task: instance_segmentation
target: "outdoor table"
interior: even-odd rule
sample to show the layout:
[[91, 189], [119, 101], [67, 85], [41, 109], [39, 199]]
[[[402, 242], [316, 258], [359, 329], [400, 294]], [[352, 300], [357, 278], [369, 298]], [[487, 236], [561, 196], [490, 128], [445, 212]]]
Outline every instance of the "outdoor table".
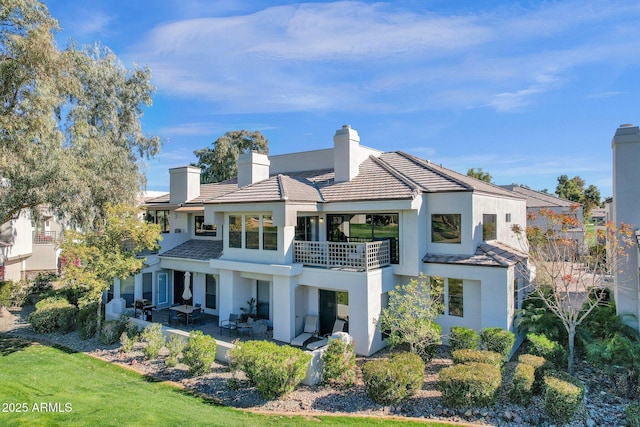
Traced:
[[184, 304], [186, 305], [181, 305], [177, 306], [169, 307], [169, 309], [185, 315], [186, 317], [186, 321], [187, 325], [189, 322], [189, 318], [193, 312], [194, 310], [194, 306]]

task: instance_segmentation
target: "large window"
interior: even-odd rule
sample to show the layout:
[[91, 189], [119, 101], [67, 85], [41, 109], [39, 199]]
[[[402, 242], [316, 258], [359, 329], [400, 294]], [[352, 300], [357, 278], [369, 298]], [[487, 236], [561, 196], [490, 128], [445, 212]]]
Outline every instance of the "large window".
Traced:
[[483, 222], [482, 226], [483, 232], [483, 240], [486, 241], [492, 240], [496, 240], [497, 236], [496, 232], [496, 228], [497, 214], [483, 214]]
[[448, 278], [448, 315], [453, 316], [463, 317], [464, 310], [463, 309], [463, 279]]
[[277, 227], [273, 225], [273, 220], [272, 216], [268, 216], [264, 215], [262, 219], [262, 234], [263, 232], [262, 248], [265, 250], [277, 250]]
[[208, 274], [206, 276], [206, 283], [205, 304], [205, 308], [216, 309], [217, 289], [216, 276]]
[[145, 299], [149, 301], [152, 301], [152, 294], [153, 280], [152, 273], [143, 273], [142, 278], [143, 293], [142, 294], [143, 299]]
[[269, 320], [270, 306], [270, 282], [267, 281], [257, 280], [257, 305], [256, 310], [257, 318]]
[[235, 248], [258, 249], [269, 250], [278, 250], [278, 231], [273, 222], [273, 217], [270, 215], [229, 215], [229, 248]]
[[126, 300], [126, 307], [133, 307], [134, 297], [134, 276], [130, 276], [125, 279], [120, 279], [120, 297]]
[[157, 280], [158, 287], [157, 292], [157, 305], [168, 303], [168, 275], [165, 271], [160, 273], [158, 273]]
[[302, 241], [319, 241], [319, 216], [301, 216], [297, 218], [297, 224], [295, 230], [295, 240]]
[[259, 249], [259, 239], [260, 217], [256, 215], [245, 215], [245, 247], [248, 249]]
[[431, 219], [432, 242], [441, 243], [461, 243], [461, 214], [432, 214]]
[[437, 314], [444, 315], [444, 278], [437, 276], [433, 276], [429, 278], [432, 291], [438, 290], [439, 292], [437, 299], [442, 305], [441, 311]]
[[229, 248], [242, 248], [242, 216], [236, 215], [229, 215]]
[[210, 224], [205, 224], [204, 220], [204, 216], [195, 216], [194, 221], [195, 219], [195, 235], [202, 236], [216, 236], [216, 225]]
[[156, 210], [154, 211], [148, 211], [145, 218], [147, 222], [148, 222], [160, 225], [161, 231], [163, 233], [168, 233], [170, 230], [170, 224], [169, 220], [170, 216], [170, 210]]
[[343, 241], [354, 242], [366, 242], [388, 240], [390, 245], [390, 255], [391, 263], [395, 264], [399, 264], [399, 215], [395, 213], [370, 214], [360, 213], [361, 214], [339, 215], [328, 215], [328, 240], [339, 242]]

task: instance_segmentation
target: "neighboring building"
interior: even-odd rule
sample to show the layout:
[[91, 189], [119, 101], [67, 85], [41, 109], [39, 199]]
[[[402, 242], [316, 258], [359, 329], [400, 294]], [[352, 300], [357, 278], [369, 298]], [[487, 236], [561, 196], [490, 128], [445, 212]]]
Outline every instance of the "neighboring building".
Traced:
[[[575, 218], [577, 226], [566, 231], [566, 237], [573, 239], [581, 245], [585, 245], [585, 234], [583, 220], [583, 208], [581, 204], [546, 193], [538, 191], [532, 190], [526, 187], [515, 185], [502, 185], [501, 187], [513, 192], [526, 199], [527, 215], [528, 219], [527, 226], [542, 227], [546, 226], [545, 219], [540, 213], [542, 210], [550, 211], [556, 214], [561, 214]], [[560, 230], [556, 230], [560, 234], [564, 235], [565, 233]]]
[[515, 264], [526, 261], [526, 255], [516, 249], [521, 244], [511, 225], [526, 226], [526, 201], [514, 193], [401, 152], [383, 152], [360, 145], [358, 133], [346, 125], [334, 134], [334, 148], [272, 156], [253, 153], [242, 155], [238, 161], [238, 178], [220, 183], [199, 185], [200, 169], [190, 166], [170, 169], [170, 194], [146, 201], [147, 219], [161, 225], [163, 233], [160, 253], [148, 255], [146, 267], [137, 277], [115, 282], [113, 296], [126, 298], [128, 306], [137, 298], [150, 299], [158, 308], [181, 302], [185, 282], [191, 286], [193, 296], [190, 302], [201, 303], [207, 312], [226, 320], [230, 313], [240, 313], [251, 297], [257, 299], [257, 317], [266, 320], [273, 328], [273, 339], [288, 343], [302, 331], [305, 314], [320, 315], [320, 333], [330, 332], [336, 317], [346, 320], [358, 354], [369, 355], [385, 345], [375, 322], [388, 299], [388, 291], [422, 274], [444, 283], [445, 313], [438, 318], [445, 336], [455, 324], [472, 328], [499, 327], [512, 329], [524, 282]]
[[606, 208], [593, 208], [591, 211], [591, 222], [595, 225], [599, 226], [604, 225], [607, 221], [607, 213]]
[[25, 279], [26, 275], [28, 258], [31, 257], [33, 249], [32, 238], [32, 226], [30, 216], [28, 210], [21, 210], [19, 214], [8, 222], [0, 225], [0, 280], [10, 280], [17, 281]]
[[[615, 225], [622, 223], [632, 225], [637, 237], [640, 232], [640, 188], [638, 184], [640, 180], [640, 169], [637, 164], [640, 160], [640, 128], [626, 123], [618, 128], [612, 140], [613, 162], [613, 191], [612, 202], [607, 204], [611, 209], [611, 218]], [[640, 316], [639, 295], [639, 256], [638, 247], [633, 247], [626, 250], [627, 258], [616, 273], [615, 299], [618, 313], [623, 314], [628, 313], [633, 314], [635, 326], [637, 329]]]

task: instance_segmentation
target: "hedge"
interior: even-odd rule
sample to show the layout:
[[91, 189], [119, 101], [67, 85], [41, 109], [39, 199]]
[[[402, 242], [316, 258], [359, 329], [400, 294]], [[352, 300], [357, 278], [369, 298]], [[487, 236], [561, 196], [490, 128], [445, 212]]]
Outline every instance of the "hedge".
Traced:
[[545, 410], [550, 417], [555, 421], [565, 423], [569, 421], [577, 411], [584, 399], [584, 386], [579, 380], [564, 372], [550, 371], [544, 377], [545, 390], [544, 388], [544, 404]]
[[363, 379], [367, 393], [374, 402], [384, 405], [393, 405], [413, 395], [416, 391], [422, 387], [424, 380], [424, 363], [418, 355], [410, 353], [398, 353], [388, 360], [384, 359], [371, 360], [365, 363], [362, 368]]
[[468, 349], [475, 350], [478, 346], [480, 338], [479, 334], [472, 329], [458, 326], [451, 327], [451, 330], [449, 340], [449, 344], [452, 351], [464, 349]]
[[489, 328], [486, 328], [481, 331], [481, 341], [485, 349], [491, 351], [501, 354], [505, 360], [507, 359], [515, 342], [515, 335], [511, 332], [502, 328], [496, 327]]
[[495, 401], [497, 391], [500, 386], [502, 378], [500, 368], [495, 365], [483, 363], [471, 362], [472, 363], [460, 364], [445, 368], [440, 371], [437, 382], [437, 386], [442, 394], [442, 399], [444, 404], [454, 408], [474, 406], [487, 406], [492, 405]]
[[512, 380], [512, 386], [509, 392], [509, 396], [515, 403], [524, 404], [528, 403], [532, 393], [535, 376], [535, 369], [533, 366], [523, 363], [518, 363], [515, 368]]
[[464, 349], [460, 350], [452, 351], [452, 359], [455, 364], [459, 364], [472, 362], [485, 363], [494, 365], [501, 367], [504, 361], [501, 355], [495, 352], [484, 350], [477, 350]]

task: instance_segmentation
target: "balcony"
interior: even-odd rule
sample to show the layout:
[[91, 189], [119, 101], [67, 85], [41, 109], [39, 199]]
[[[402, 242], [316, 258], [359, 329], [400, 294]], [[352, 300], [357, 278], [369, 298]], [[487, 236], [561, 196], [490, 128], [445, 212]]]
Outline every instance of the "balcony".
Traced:
[[294, 241], [294, 262], [303, 264], [307, 266], [330, 268], [351, 269], [361, 271], [368, 271], [390, 265], [390, 245], [388, 240], [365, 242], [330, 242]]
[[62, 238], [62, 232], [58, 236], [58, 232], [54, 231], [33, 231], [32, 242], [34, 244], [53, 244], [58, 242], [58, 238]]

